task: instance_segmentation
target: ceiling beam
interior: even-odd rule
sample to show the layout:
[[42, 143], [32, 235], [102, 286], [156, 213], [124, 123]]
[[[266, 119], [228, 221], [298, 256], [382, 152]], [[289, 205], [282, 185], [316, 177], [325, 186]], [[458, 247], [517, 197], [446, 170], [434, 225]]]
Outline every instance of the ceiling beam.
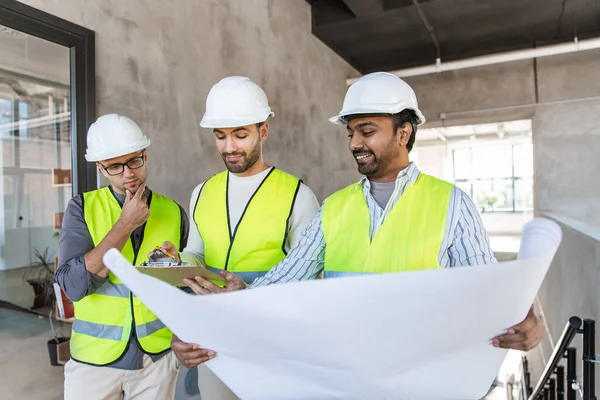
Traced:
[[448, 140], [447, 136], [445, 135], [437, 129], [435, 128], [430, 128], [438, 137], [438, 138], [444, 142], [447, 142]]
[[383, 12], [383, 0], [343, 0], [344, 2], [357, 18], [375, 15]]

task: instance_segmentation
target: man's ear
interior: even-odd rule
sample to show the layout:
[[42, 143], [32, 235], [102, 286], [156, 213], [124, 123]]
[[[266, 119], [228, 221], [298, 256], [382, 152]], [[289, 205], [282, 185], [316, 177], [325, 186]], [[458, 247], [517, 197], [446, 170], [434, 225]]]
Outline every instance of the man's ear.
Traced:
[[405, 147], [408, 143], [410, 139], [412, 132], [412, 126], [409, 122], [405, 122], [402, 126], [398, 128], [397, 135], [398, 135], [400, 144]]
[[96, 162], [96, 165], [97, 167], [103, 175], [105, 177], [108, 179], [108, 176], [105, 170], [99, 162]]
[[269, 126], [267, 122], [266, 122], [262, 124], [259, 129], [259, 133], [261, 142], [263, 142], [267, 139], [268, 135]]

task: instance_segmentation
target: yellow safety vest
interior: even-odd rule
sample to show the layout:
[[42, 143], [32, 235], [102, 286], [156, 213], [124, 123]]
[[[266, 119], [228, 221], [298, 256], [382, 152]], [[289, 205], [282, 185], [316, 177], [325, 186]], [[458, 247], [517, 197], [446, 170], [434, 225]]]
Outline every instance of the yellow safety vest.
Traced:
[[363, 193], [363, 187], [355, 184], [333, 194], [326, 200], [322, 214], [322, 227], [326, 244], [324, 266], [324, 278], [340, 276], [411, 271], [439, 268], [438, 256], [444, 236], [448, 211], [453, 185], [449, 183], [421, 173], [415, 184], [410, 183], [371, 241], [370, 236], [370, 215]]
[[[75, 319], [73, 325], [70, 346], [71, 355], [74, 360], [95, 365], [107, 365], [117, 360], [124, 354], [135, 326], [135, 336], [142, 350], [148, 354], [159, 354], [169, 349], [172, 333], [137, 297], [133, 296], [126, 286], [113, 274], [109, 272], [108, 280], [94, 293], [74, 303]], [[181, 210], [177, 203], [156, 193], [151, 193], [149, 200], [150, 216], [145, 224], [142, 242], [138, 249], [133, 248], [131, 238], [127, 241], [121, 252], [134, 265], [140, 265], [155, 247], [164, 241], [169, 240], [179, 249], [182, 232]], [[108, 187], [83, 194], [83, 203], [84, 217], [95, 247], [101, 242], [117, 221], [121, 212], [121, 206]]]
[[250, 199], [235, 229], [230, 230], [228, 203], [229, 172], [225, 171], [215, 175], [206, 181], [199, 194], [194, 213], [194, 218], [204, 245], [206, 266], [215, 271], [222, 269], [228, 270], [241, 276], [245, 282], [250, 283], [256, 278], [262, 276], [286, 256], [284, 246], [287, 236], [289, 221], [301, 182], [297, 177], [273, 168], [264, 179]]

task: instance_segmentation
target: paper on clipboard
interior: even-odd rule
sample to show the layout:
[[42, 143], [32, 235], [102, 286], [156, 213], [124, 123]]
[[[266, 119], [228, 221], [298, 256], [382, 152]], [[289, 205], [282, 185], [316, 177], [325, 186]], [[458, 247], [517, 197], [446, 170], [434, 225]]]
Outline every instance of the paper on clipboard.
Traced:
[[226, 281], [219, 275], [209, 270], [202, 266], [194, 266], [187, 265], [183, 266], [141, 266], [136, 268], [144, 274], [154, 277], [162, 281], [170, 284], [174, 286], [185, 286], [184, 280], [185, 278], [194, 279], [194, 277], [199, 276], [203, 277], [217, 283], [226, 283]]

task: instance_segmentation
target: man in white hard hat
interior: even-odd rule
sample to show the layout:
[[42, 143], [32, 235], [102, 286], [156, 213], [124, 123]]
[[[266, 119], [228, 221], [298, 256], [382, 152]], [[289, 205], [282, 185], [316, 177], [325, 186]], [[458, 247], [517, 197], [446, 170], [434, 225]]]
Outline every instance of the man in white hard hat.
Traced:
[[[257, 279], [248, 287], [252, 288], [273, 284], [314, 279], [323, 271], [325, 278], [364, 274], [397, 272], [496, 263], [488, 237], [476, 208], [471, 199], [458, 188], [451, 184], [420, 172], [415, 164], [409, 161], [409, 154], [414, 144], [417, 127], [426, 121], [419, 109], [415, 93], [409, 85], [395, 75], [379, 72], [363, 76], [348, 89], [340, 114], [330, 119], [332, 123], [346, 126], [349, 138], [349, 148], [362, 175], [360, 181], [345, 188], [328, 197], [303, 235], [304, 239], [290, 251], [287, 257], [263, 277]], [[535, 315], [532, 308], [524, 321], [508, 329], [507, 333], [492, 340], [493, 346], [527, 351], [540, 343], [544, 333], [543, 324]], [[198, 294], [217, 293], [247, 288], [241, 278], [229, 273], [226, 287], [220, 287], [201, 278], [187, 284]]]
[[[268, 117], [274, 117], [263, 89], [247, 77], [231, 76], [221, 80], [211, 88], [206, 101], [206, 111], [199, 126], [213, 130], [217, 148], [228, 170], [215, 175], [195, 188], [191, 197], [190, 212], [193, 221], [188, 245], [181, 256], [184, 261], [205, 266], [215, 271], [230, 271], [240, 275], [247, 284], [263, 275], [284, 258], [290, 248], [301, 242], [301, 234], [318, 209], [318, 203], [312, 191], [296, 177], [269, 165], [263, 160], [262, 147], [269, 133]], [[199, 386], [203, 400], [222, 400], [238, 398], [205, 367], [199, 369]], [[183, 355], [181, 361], [187, 366], [197, 365], [199, 360], [208, 359], [211, 354], [175, 339], [171, 348]], [[165, 251], [176, 252], [174, 246], [166, 246]]]
[[179, 364], [170, 349], [172, 334], [103, 264], [102, 257], [109, 248], [117, 248], [135, 265], [141, 264], [149, 252], [167, 239], [180, 249], [186, 245], [189, 227], [188, 214], [174, 201], [146, 188], [147, 148], [151, 143], [135, 122], [124, 116], [109, 114], [99, 118], [88, 130], [86, 160], [94, 162], [110, 183], [109, 187], [84, 193], [72, 199], [67, 206], [61, 230], [58, 252], [59, 266], [56, 273], [57, 282], [74, 304], [75, 317], [70, 343], [71, 358], [65, 367], [65, 400], [135, 399], [140, 400], [173, 399]]

